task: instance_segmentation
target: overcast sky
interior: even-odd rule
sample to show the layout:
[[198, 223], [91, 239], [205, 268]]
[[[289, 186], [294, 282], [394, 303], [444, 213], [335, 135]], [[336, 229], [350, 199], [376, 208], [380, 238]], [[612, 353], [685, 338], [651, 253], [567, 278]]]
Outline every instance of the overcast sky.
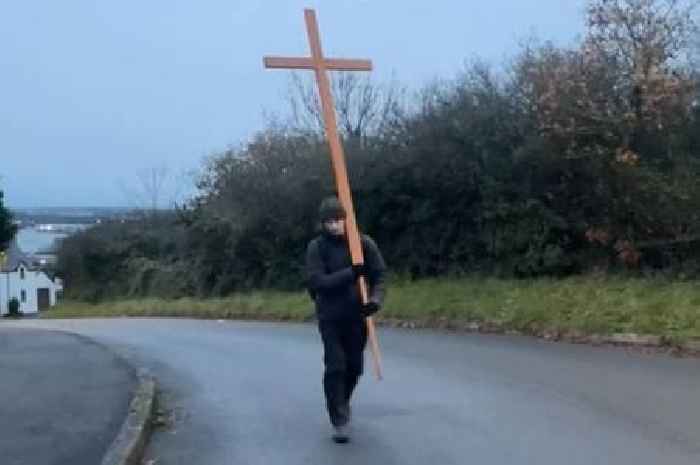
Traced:
[[263, 124], [262, 111], [283, 113], [288, 72], [263, 70], [261, 60], [263, 54], [308, 55], [303, 18], [303, 7], [316, 7], [326, 55], [373, 59], [377, 80], [387, 79], [394, 71], [398, 80], [415, 90], [434, 77], [452, 78], [467, 58], [478, 56], [498, 64], [515, 51], [519, 39], [533, 34], [563, 44], [572, 42], [582, 31], [584, 0], [263, 0], [44, 0], [0, 1], [0, 183], [10, 207], [43, 206], [120, 206], [128, 203], [120, 183], [134, 186], [138, 172], [166, 164], [173, 173], [199, 167], [203, 157], [246, 139]]

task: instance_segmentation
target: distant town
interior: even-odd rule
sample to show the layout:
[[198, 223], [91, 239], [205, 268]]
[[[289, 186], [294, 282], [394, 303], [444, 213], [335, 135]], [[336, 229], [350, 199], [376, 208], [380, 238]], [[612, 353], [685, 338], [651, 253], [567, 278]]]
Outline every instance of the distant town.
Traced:
[[85, 225], [98, 224], [104, 221], [111, 220], [128, 219], [134, 215], [134, 208], [106, 207], [34, 207], [32, 208], [22, 208], [12, 209], [12, 211], [15, 221], [21, 228], [28, 227], [34, 227], [37, 229], [52, 232], [57, 232], [54, 227], [65, 228], [66, 225]]

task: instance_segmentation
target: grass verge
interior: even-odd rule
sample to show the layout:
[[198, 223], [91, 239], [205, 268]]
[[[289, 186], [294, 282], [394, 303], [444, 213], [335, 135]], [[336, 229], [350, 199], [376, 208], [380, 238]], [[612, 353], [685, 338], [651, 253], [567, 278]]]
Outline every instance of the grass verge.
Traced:
[[[660, 336], [673, 344], [700, 338], [700, 287], [699, 283], [649, 279], [635, 279], [616, 277], [578, 277], [566, 279], [506, 280], [486, 278], [435, 279], [412, 282], [391, 283], [385, 307], [380, 315], [380, 319], [413, 321], [428, 326], [442, 322], [458, 324], [472, 322], [493, 324], [500, 328], [532, 334], [546, 331], [591, 334], [637, 333]], [[103, 302], [96, 305], [67, 301], [46, 313], [44, 317], [57, 318], [133, 316], [276, 320], [283, 321], [303, 321], [312, 318], [312, 306], [306, 293], [301, 292], [291, 293], [260, 291], [218, 299], [188, 299], [168, 300], [152, 298]]]

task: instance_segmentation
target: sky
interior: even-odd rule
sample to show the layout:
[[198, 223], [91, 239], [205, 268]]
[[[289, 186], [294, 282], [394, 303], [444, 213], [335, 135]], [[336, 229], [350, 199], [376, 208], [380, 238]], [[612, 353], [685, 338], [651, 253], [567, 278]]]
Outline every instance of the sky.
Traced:
[[436, 78], [453, 78], [467, 60], [476, 56], [498, 65], [516, 51], [519, 40], [533, 35], [560, 44], [572, 43], [582, 32], [584, 0], [251, 0], [45, 0], [1, 1], [0, 6], [0, 187], [10, 208], [58, 206], [128, 206], [135, 201], [130, 193], [139, 189], [138, 174], [164, 165], [183, 188], [187, 173], [200, 167], [205, 157], [246, 140], [264, 126], [264, 113], [285, 114], [288, 72], [262, 69], [262, 55], [309, 55], [302, 14], [305, 7], [316, 8], [325, 56], [373, 59], [373, 79], [381, 82], [393, 75], [410, 89], [417, 89]]

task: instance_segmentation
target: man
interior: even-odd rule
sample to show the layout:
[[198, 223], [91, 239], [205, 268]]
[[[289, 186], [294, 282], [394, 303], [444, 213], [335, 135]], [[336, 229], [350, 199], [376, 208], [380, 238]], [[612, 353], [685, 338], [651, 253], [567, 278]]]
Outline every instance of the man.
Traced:
[[[367, 329], [365, 319], [380, 310], [384, 297], [384, 277], [386, 265], [377, 246], [372, 239], [365, 235], [361, 236], [365, 265], [352, 265], [346, 238], [345, 224], [346, 212], [336, 197], [323, 200], [320, 208], [321, 234], [308, 244], [306, 259], [306, 274], [309, 292], [314, 301], [324, 348], [324, 361], [325, 369], [323, 381], [327, 410], [334, 429], [333, 440], [341, 444], [348, 441], [348, 426], [350, 419], [350, 399], [363, 371], [363, 354], [367, 339]], [[369, 286], [369, 303], [362, 305], [357, 284], [358, 276], [364, 276]]]

